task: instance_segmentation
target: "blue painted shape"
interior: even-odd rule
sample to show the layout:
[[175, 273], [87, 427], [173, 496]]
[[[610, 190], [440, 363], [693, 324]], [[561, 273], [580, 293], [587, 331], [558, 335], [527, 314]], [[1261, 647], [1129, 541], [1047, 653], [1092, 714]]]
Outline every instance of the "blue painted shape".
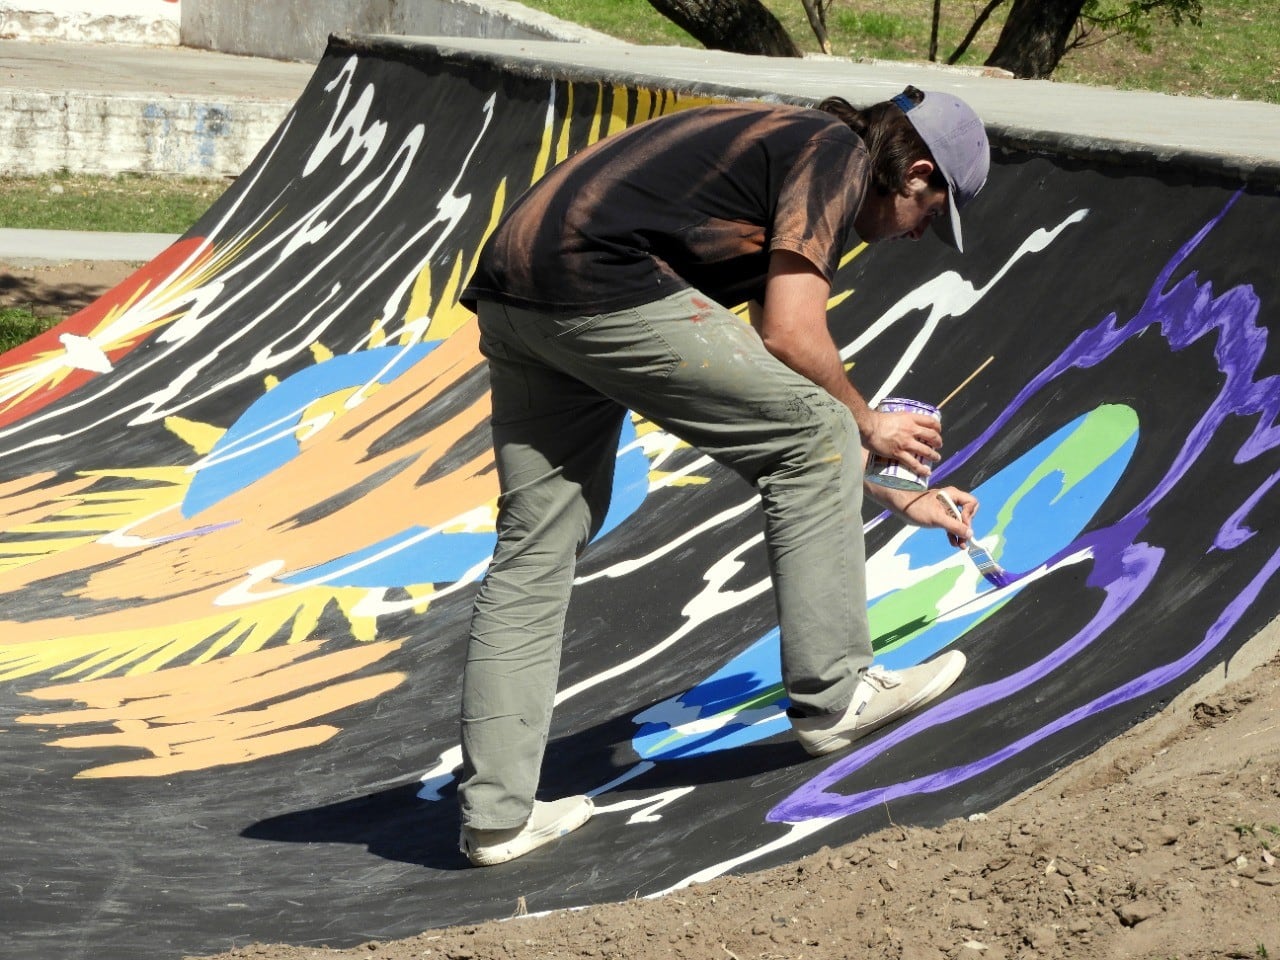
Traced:
[[[307, 407], [327, 396], [371, 381], [387, 384], [426, 356], [440, 343], [436, 341], [407, 348], [384, 347], [334, 357], [323, 363], [307, 367], [271, 389], [251, 404], [214, 446], [207, 458], [208, 464], [197, 473], [182, 503], [183, 516], [190, 517], [265, 477], [297, 456], [299, 448], [295, 432]], [[388, 364], [391, 368], [378, 376]]]
[[[387, 384], [425, 358], [441, 341], [433, 341], [408, 348], [382, 347], [336, 357], [298, 372], [256, 400], [216, 444], [185, 495], [181, 510], [187, 519], [280, 469], [300, 453], [296, 433], [306, 409], [325, 397], [371, 382]], [[497, 536], [491, 532], [433, 532], [415, 525], [373, 544], [363, 544], [324, 564], [278, 576], [280, 583], [374, 588], [457, 581], [491, 557]], [[628, 417], [624, 420], [610, 506], [599, 537], [620, 525], [643, 503], [648, 489], [648, 459], [636, 443], [635, 427]]]
[[[1138, 439], [1137, 416], [1129, 409], [1100, 418], [1088, 413], [1068, 423], [974, 491], [983, 506], [975, 521], [975, 535], [984, 540], [1002, 524], [1000, 544], [992, 555], [1011, 573], [1035, 568], [1070, 545], [1109, 496], [1130, 461]], [[774, 628], [695, 687], [650, 707], [632, 719], [641, 727], [632, 740], [633, 749], [646, 760], [700, 755], [741, 746], [785, 731], [787, 700], [781, 684], [779, 632]], [[1001, 609], [1020, 589], [1016, 582], [1005, 589], [996, 603], [977, 604], [972, 614], [935, 610], [935, 601], [955, 580], [954, 562], [966, 562], [937, 530], [918, 530], [905, 537], [896, 551], [914, 572], [938, 565], [941, 570], [906, 589], [920, 595], [923, 601], [914, 608], [895, 591], [874, 597], [868, 606], [873, 635], [888, 632], [886, 623], [877, 623], [876, 605], [891, 602], [899, 620], [905, 607], [921, 620], [921, 628], [906, 633], [877, 654], [877, 664], [897, 670], [924, 662]], [[1090, 432], [1111, 431], [1099, 448], [1113, 451], [1084, 466], [1062, 452], [1089, 447]], [[1066, 470], [1073, 473], [1069, 490]]]
[[632, 740], [633, 748], [642, 759], [672, 759], [738, 747], [787, 730], [785, 712], [788, 702], [782, 688], [779, 664], [779, 630], [775, 627], [701, 683], [677, 697], [656, 704], [633, 718], [641, 727]]

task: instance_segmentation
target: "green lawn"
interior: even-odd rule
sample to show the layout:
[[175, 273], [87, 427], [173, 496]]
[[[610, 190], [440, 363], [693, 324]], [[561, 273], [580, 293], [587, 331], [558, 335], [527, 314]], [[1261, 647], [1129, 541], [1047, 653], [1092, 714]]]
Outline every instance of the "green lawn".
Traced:
[[0, 308], [0, 352], [10, 350], [55, 325], [61, 319], [48, 319], [36, 318], [31, 311], [23, 308]]
[[144, 233], [184, 233], [224, 190], [230, 181], [133, 175], [93, 176], [60, 173], [36, 177], [0, 177], [0, 226], [16, 229], [52, 229]]
[[[1148, 50], [1122, 37], [1069, 53], [1055, 74], [1057, 80], [1221, 98], [1238, 98], [1280, 103], [1280, 3], [1275, 0], [1204, 0], [1204, 19], [1200, 27], [1184, 23], [1180, 28], [1154, 19]], [[835, 55], [857, 58], [926, 60], [933, 0], [835, 0], [827, 17]], [[635, 43], [698, 46], [694, 40], [655, 11], [647, 0], [521, 0], [525, 5]], [[945, 59], [964, 36], [980, 3], [946, 0], [940, 24], [939, 59]], [[799, 0], [764, 0], [805, 52], [817, 52], [818, 47]], [[991, 50], [1003, 18], [998, 10], [961, 62], [980, 64]]]

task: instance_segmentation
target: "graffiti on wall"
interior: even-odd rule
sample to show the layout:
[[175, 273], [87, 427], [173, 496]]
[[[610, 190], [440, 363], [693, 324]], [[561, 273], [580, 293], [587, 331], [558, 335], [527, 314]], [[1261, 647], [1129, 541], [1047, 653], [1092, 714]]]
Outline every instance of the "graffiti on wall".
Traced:
[[[456, 675], [469, 598], [492, 550], [496, 487], [488, 441], [486, 379], [473, 318], [456, 302], [477, 252], [505, 206], [558, 160], [613, 131], [699, 100], [596, 83], [524, 79], [412, 57], [330, 51], [307, 93], [257, 161], [184, 240], [70, 321], [0, 360], [0, 695], [8, 749], [77, 782], [168, 783], [211, 773], [240, 784], [331, 755], [345, 782], [381, 782], [375, 744], [408, 743], [402, 768], [424, 817], [450, 805], [456, 762]], [[900, 668], [960, 646], [972, 664], [952, 696], [831, 761], [760, 763], [761, 749], [787, 739], [777, 640], [754, 492], [703, 456], [636, 417], [623, 432], [610, 517], [580, 566], [557, 716], [591, 744], [573, 763], [608, 829], [626, 829], [673, 862], [649, 887], [667, 887], [787, 856], [821, 831], [864, 829], [889, 803], [927, 821], [1000, 799], [1131, 723], [1229, 654], [1276, 613], [1265, 592], [1274, 571], [1277, 381], [1267, 343], [1276, 282], [1239, 238], [1275, 228], [1274, 200], [1238, 188], [1204, 187], [1182, 206], [1157, 202], [1175, 188], [1148, 177], [1118, 184], [1041, 159], [1013, 157], [996, 166], [988, 192], [1005, 200], [971, 216], [983, 248], [963, 259], [923, 245], [849, 252], [834, 284], [831, 328], [864, 394], [938, 397], [990, 355], [996, 360], [947, 410], [947, 451], [936, 478], [973, 489], [982, 501], [974, 532], [1013, 579], [996, 589], [944, 537], [867, 513], [869, 615], [880, 662]], [[676, 841], [711, 812], [736, 818], [733, 840]], [[638, 883], [622, 862], [597, 887], [627, 895]], [[745, 771], [768, 789], [734, 789], [734, 771]], [[1154, 242], [1131, 243], [1136, 223]]]

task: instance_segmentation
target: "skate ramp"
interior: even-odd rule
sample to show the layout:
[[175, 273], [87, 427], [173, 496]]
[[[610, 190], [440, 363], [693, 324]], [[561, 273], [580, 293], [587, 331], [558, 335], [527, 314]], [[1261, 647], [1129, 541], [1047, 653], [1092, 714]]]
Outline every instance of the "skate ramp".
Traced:
[[492, 546], [495, 486], [486, 428], [486, 380], [473, 321], [456, 297], [500, 211], [559, 159], [624, 126], [712, 96], [548, 71], [423, 44], [337, 38], [276, 136], [194, 230], [137, 274], [48, 335], [0, 358], [0, 738], [7, 889], [0, 930], [13, 957], [169, 958], [261, 941], [341, 946], [457, 923], [653, 894], [725, 872], [761, 869], [894, 823], [927, 825], [989, 809], [1113, 738], [1213, 671], [1223, 671], [1277, 614], [1277, 355], [1269, 340], [1279, 301], [1280, 202], [1270, 184], [1186, 164], [1110, 163], [1010, 148], [999, 153], [985, 194], [966, 214], [967, 256], [929, 242], [852, 250], [834, 283], [833, 332], [865, 393], [939, 400], [981, 368], [944, 410], [947, 449], [935, 480], [974, 489], [982, 501], [975, 534], [1016, 579], [997, 591], [937, 531], [914, 531], [867, 509], [871, 632], [886, 666], [908, 666], [954, 646], [970, 665], [944, 700], [840, 756], [809, 760], [786, 734], [774, 614], [754, 493], [740, 480], [641, 420], [630, 421], [619, 448], [613, 506], [604, 530], [582, 558], [566, 633], [561, 690], [542, 782], [547, 793], [594, 792], [600, 814], [573, 838], [498, 869], [471, 870], [456, 850], [457, 695], [470, 602]]

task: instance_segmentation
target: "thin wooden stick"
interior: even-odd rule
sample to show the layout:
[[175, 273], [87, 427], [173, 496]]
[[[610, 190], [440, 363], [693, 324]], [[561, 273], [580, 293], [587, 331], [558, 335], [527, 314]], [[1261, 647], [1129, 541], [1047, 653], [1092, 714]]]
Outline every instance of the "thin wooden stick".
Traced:
[[948, 402], [956, 396], [959, 392], [979, 375], [994, 359], [994, 355], [990, 356], [946, 397], [936, 406], [940, 409]]

